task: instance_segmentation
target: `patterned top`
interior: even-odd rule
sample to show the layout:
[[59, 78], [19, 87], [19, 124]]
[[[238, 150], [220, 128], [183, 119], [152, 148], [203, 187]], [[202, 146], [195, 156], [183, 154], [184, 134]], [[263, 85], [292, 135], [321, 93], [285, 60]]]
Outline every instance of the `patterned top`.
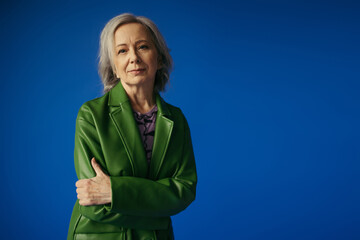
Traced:
[[154, 142], [155, 127], [156, 117], [158, 109], [156, 105], [150, 110], [150, 111], [144, 114], [138, 113], [140, 112], [133, 111], [136, 123], [137, 123], [143, 143], [148, 163], [150, 163], [151, 158], [152, 154], [153, 140]]

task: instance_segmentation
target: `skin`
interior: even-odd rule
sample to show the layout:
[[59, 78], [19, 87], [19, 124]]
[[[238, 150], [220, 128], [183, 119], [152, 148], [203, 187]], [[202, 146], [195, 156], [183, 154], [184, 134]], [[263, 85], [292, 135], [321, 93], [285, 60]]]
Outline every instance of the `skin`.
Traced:
[[[138, 112], [145, 113], [151, 110], [155, 104], [155, 98], [153, 90], [154, 86], [156, 71], [161, 68], [161, 62], [158, 53], [148, 30], [142, 24], [136, 23], [130, 23], [121, 26], [114, 32], [114, 57], [113, 61], [115, 66], [115, 73], [120, 80], [129, 98], [133, 109]], [[76, 185], [76, 190], [80, 205], [86, 206], [112, 203], [112, 197], [110, 177], [103, 172], [99, 164], [98, 164], [94, 157], [91, 161], [92, 166], [96, 174], [95, 178], [77, 180]]]
[[[149, 32], [142, 24], [136, 23], [131, 23], [120, 26], [114, 33], [115, 50], [114, 59], [115, 73], [120, 80], [129, 98], [134, 110], [143, 113], [150, 111], [155, 104], [155, 100], [153, 91], [156, 72], [161, 66], [157, 51]], [[133, 71], [137, 69], [141, 71]]]
[[79, 198], [79, 204], [85, 206], [104, 204], [111, 203], [112, 195], [111, 188], [110, 177], [103, 172], [100, 166], [96, 161], [95, 158], [92, 158], [91, 163], [94, 170], [95, 170], [96, 176], [92, 178], [88, 179], [82, 179], [77, 181], [76, 184], [77, 189], [76, 189], [78, 200]]

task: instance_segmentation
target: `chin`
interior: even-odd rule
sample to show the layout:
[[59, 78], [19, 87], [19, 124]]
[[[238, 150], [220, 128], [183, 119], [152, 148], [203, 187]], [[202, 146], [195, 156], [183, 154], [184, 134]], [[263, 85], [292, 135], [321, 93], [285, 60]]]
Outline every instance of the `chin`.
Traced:
[[154, 85], [154, 81], [150, 81], [145, 79], [134, 79], [130, 81], [122, 81], [122, 83], [127, 85], [130, 86], [141, 86], [152, 85], [152, 86]]

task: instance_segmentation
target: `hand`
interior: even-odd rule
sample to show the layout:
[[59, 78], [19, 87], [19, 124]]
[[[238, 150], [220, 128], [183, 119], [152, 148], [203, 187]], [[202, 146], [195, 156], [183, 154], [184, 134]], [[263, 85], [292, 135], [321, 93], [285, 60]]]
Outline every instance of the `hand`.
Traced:
[[94, 170], [96, 172], [96, 176], [92, 178], [79, 180], [76, 183], [76, 188], [77, 196], [79, 200], [79, 204], [84, 206], [97, 205], [106, 204], [111, 203], [112, 197], [110, 177], [103, 172], [100, 166], [96, 161], [95, 158], [91, 158], [91, 163]]

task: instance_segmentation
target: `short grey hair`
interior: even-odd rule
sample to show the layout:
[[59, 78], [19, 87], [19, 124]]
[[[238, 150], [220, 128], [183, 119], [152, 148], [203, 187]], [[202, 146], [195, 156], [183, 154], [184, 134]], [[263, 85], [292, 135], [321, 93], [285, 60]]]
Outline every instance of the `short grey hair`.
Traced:
[[165, 86], [168, 82], [173, 65], [172, 58], [170, 54], [165, 40], [155, 24], [149, 19], [142, 16], [138, 16], [128, 13], [124, 13], [113, 18], [107, 23], [101, 33], [100, 39], [99, 60], [98, 70], [103, 84], [105, 93], [111, 90], [116, 85], [117, 85], [120, 79], [115, 75], [115, 66], [113, 61], [114, 57], [114, 35], [116, 30], [122, 25], [129, 23], [139, 23], [148, 28], [162, 64], [160, 69], [156, 73], [154, 87], [154, 91], [157, 92], [164, 91]]

